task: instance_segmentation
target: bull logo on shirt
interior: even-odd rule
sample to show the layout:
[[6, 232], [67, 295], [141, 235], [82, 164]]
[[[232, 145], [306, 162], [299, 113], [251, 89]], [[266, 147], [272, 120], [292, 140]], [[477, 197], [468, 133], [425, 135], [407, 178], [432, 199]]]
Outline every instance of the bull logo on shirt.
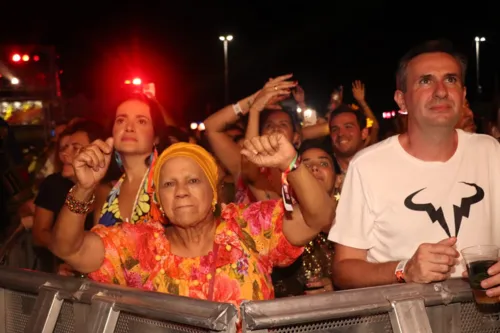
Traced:
[[[416, 195], [427, 188], [423, 188], [411, 194], [405, 199], [404, 204], [407, 208], [414, 211], [425, 212], [427, 213], [432, 223], [438, 222], [449, 237], [451, 237], [449, 227], [444, 215], [442, 207], [437, 208], [431, 203], [416, 203], [412, 200]], [[471, 206], [483, 200], [485, 194], [483, 189], [479, 186], [473, 183], [461, 182], [462, 183], [475, 188], [476, 192], [473, 196], [462, 198], [461, 201], [460, 206], [453, 205], [455, 225], [455, 236], [458, 236], [463, 217], [469, 218]]]

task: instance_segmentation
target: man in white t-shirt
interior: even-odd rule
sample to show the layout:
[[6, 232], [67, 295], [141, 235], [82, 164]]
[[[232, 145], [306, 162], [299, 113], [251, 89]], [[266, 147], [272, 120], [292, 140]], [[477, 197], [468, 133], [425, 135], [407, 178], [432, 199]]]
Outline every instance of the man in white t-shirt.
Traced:
[[[336, 220], [328, 238], [336, 244], [333, 265], [333, 279], [339, 288], [356, 288], [404, 282], [427, 283], [461, 275], [464, 269], [458, 252], [464, 247], [482, 244], [500, 244], [500, 144], [489, 136], [468, 133], [454, 128], [462, 113], [465, 97], [465, 62], [446, 42], [428, 42], [409, 52], [400, 62], [397, 78], [397, 90], [394, 97], [401, 110], [408, 111], [408, 133], [387, 139], [358, 153], [350, 163], [336, 215]], [[482, 282], [485, 289], [500, 284], [500, 263], [488, 270], [492, 277]], [[487, 291], [490, 296], [500, 296], [500, 288]]]

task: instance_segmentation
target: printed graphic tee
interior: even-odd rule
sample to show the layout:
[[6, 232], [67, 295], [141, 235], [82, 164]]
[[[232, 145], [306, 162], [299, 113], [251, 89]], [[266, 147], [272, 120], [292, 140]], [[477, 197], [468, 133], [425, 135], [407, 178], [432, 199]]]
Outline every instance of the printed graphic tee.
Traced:
[[[331, 241], [350, 247], [368, 250], [368, 262], [381, 262], [397, 261], [411, 258], [421, 243], [436, 243], [446, 238], [457, 236], [457, 249], [483, 244], [494, 244], [500, 246], [500, 144], [494, 138], [485, 135], [471, 134], [458, 130], [458, 146], [454, 155], [447, 162], [425, 162], [410, 155], [400, 145], [398, 136], [391, 137], [358, 153], [351, 162], [344, 183], [334, 225], [328, 235]], [[465, 267], [460, 259], [459, 267], [455, 267], [453, 277], [460, 276]]]

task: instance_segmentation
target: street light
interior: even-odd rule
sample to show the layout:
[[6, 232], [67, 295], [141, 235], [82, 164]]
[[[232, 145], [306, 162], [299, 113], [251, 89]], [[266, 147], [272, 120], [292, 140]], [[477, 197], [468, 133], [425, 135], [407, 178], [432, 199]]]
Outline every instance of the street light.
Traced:
[[229, 102], [229, 98], [228, 77], [228, 43], [232, 41], [234, 36], [230, 35], [225, 35], [227, 36], [221, 36], [220, 35], [219, 40], [223, 42], [224, 52], [224, 74], [225, 102], [226, 106]]
[[480, 61], [480, 43], [486, 41], [485, 37], [481, 37], [477, 36], [475, 37], [476, 49], [476, 72], [477, 90], [480, 95], [482, 91], [482, 88], [480, 84], [480, 65], [479, 67]]

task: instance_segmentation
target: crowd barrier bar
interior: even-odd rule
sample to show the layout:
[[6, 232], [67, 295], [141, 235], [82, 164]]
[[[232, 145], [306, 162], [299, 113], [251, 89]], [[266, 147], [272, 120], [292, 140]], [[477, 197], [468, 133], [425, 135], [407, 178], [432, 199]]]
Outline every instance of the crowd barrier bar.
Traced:
[[[0, 333], [15, 333], [22, 332], [35, 333], [68, 332], [85, 333], [116, 333], [141, 331], [150, 332], [136, 325], [136, 320], [142, 320], [138, 325], [151, 325], [158, 328], [153, 332], [203, 332], [236, 333], [238, 312], [233, 305], [206, 301], [93, 282], [88, 280], [4, 267], [0, 267]], [[469, 284], [461, 279], [454, 279], [425, 285], [417, 284], [403, 284], [334, 292], [316, 295], [284, 298], [270, 301], [244, 301], [241, 310], [243, 333], [266, 332], [285, 333], [306, 332], [365, 333], [485, 333], [500, 332], [500, 318], [496, 316], [483, 317], [475, 308]], [[134, 319], [134, 325], [128, 323]]]
[[[61, 321], [62, 309], [65, 303], [72, 305], [74, 328], [70, 330], [65, 328], [66, 332], [87, 333], [107, 333], [116, 332], [118, 319], [123, 312], [138, 317], [182, 325], [189, 331], [235, 333], [238, 313], [233, 305], [225, 303], [219, 303], [153, 292], [147, 292], [136, 289], [97, 283], [88, 280], [61, 276], [19, 269], [0, 267], [0, 333], [15, 333], [19, 332], [40, 333], [54, 332], [57, 323]], [[15, 292], [36, 296], [36, 300], [25, 325], [22, 330], [18, 326], [22, 326], [17, 318], [8, 318], [9, 298], [6, 294]], [[17, 328], [8, 327], [8, 322]], [[61, 326], [68, 326], [64, 322]], [[173, 329], [169, 331], [180, 331]]]
[[430, 284], [402, 284], [350, 290], [306, 296], [283, 298], [270, 301], [246, 301], [242, 303], [243, 332], [250, 333], [274, 331], [280, 333], [309, 332], [348, 332], [419, 333], [500, 332], [500, 326], [497, 316], [484, 317], [475, 309], [469, 284], [461, 279], [451, 279], [443, 282]]

